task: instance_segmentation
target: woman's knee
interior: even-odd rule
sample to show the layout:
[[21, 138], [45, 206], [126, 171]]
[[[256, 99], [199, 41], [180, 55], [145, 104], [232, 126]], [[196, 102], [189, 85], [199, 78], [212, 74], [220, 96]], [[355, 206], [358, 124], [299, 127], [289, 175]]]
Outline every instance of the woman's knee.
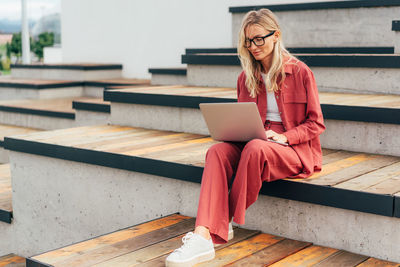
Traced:
[[235, 153], [236, 149], [233, 144], [222, 142], [224, 143], [219, 143], [212, 146], [208, 149], [207, 153], [207, 157], [212, 156], [210, 155], [217, 156], [220, 158], [224, 158], [229, 157], [230, 154]]

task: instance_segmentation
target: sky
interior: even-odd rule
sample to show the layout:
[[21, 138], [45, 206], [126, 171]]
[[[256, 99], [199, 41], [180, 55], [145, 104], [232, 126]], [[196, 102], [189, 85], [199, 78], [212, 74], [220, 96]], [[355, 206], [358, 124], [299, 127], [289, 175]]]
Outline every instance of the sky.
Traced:
[[[60, 12], [61, 0], [26, 0], [28, 7], [28, 18], [35, 20], [44, 15], [53, 13]], [[21, 20], [21, 0], [0, 0], [0, 20], [4, 19], [15, 20]]]

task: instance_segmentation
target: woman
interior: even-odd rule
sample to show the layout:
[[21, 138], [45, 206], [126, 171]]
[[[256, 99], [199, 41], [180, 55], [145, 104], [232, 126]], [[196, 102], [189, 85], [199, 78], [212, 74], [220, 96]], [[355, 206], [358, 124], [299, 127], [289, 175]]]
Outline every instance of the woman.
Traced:
[[[244, 72], [239, 75], [237, 85], [238, 102], [256, 102], [260, 115], [265, 124], [267, 138], [290, 144], [287, 146], [259, 139], [244, 143], [220, 143], [213, 146], [208, 150], [203, 174], [196, 225], [194, 233], [188, 233], [183, 239], [183, 245], [168, 256], [166, 262], [167, 266], [191, 266], [196, 263], [212, 259], [215, 255], [213, 243], [226, 243], [233, 235], [231, 220], [239, 224], [245, 224], [245, 211], [256, 200], [263, 181], [268, 182], [289, 177], [304, 178], [311, 176], [315, 172], [321, 170], [322, 155], [319, 137], [325, 128], [318, 96], [318, 91], [313, 74], [307, 66], [292, 56], [283, 46], [280, 29], [276, 18], [270, 10], [262, 9], [258, 11], [251, 11], [244, 17], [239, 35], [238, 52]], [[228, 187], [235, 173], [235, 178], [229, 191]]]

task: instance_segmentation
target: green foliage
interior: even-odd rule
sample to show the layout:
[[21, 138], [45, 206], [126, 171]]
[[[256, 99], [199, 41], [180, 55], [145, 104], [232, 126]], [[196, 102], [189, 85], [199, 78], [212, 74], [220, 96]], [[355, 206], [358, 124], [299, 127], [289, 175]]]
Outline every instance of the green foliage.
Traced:
[[43, 57], [43, 48], [47, 46], [53, 46], [54, 44], [54, 33], [52, 32], [46, 32], [39, 34], [38, 39], [34, 41], [32, 47], [32, 51], [36, 54], [39, 59], [42, 59]]

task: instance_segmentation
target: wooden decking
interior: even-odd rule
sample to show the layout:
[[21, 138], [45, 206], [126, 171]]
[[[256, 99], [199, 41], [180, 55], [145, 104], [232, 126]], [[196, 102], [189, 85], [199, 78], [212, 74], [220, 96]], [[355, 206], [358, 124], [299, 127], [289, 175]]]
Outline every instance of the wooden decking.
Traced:
[[[204, 156], [209, 147], [216, 143], [210, 137], [195, 134], [161, 131], [111, 125], [102, 125], [76, 128], [31, 134], [17, 137], [20, 139], [61, 146], [78, 148], [110, 153], [115, 153], [128, 156], [135, 156], [150, 159], [204, 167]], [[341, 188], [383, 194], [395, 194], [400, 192], [400, 158], [396, 157], [352, 152], [323, 149], [323, 171], [305, 179], [289, 179], [297, 182]]]
[[[118, 231], [89, 240], [39, 255], [27, 260], [36, 262], [36, 266], [73, 267], [87, 267], [91, 266], [102, 267], [131, 267], [135, 266], [152, 267], [165, 266], [165, 259], [169, 253], [181, 245], [181, 238], [188, 232], [193, 230], [195, 219], [177, 214], [169, 216]], [[215, 259], [195, 266], [205, 266], [209, 267], [226, 266], [336, 266], [342, 267], [359, 266], [400, 266], [400, 264], [385, 261], [332, 248], [315, 245], [311, 243], [294, 240], [242, 228], [236, 228], [234, 238], [226, 244], [217, 246]]]
[[1, 256], [0, 259], [0, 267], [24, 267], [26, 266], [25, 262], [26, 260], [25, 258], [12, 254], [8, 254], [10, 255]]
[[25, 134], [36, 132], [40, 131], [41, 130], [30, 128], [28, 128], [16, 126], [1, 124], [0, 125], [0, 145], [1, 147], [5, 136], [11, 136]]

